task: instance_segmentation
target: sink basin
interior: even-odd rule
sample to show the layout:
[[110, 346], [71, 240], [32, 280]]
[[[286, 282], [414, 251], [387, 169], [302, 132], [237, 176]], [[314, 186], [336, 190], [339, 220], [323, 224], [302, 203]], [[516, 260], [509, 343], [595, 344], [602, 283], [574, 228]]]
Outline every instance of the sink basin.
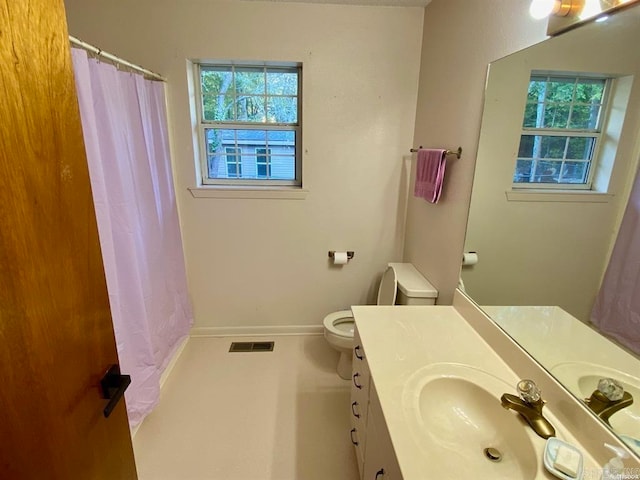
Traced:
[[[433, 461], [434, 471], [424, 475], [429, 478], [534, 478], [539, 475], [541, 452], [545, 444], [518, 415], [501, 407], [500, 398], [504, 392], [515, 393], [515, 386], [482, 370], [460, 364], [445, 363], [429, 365], [414, 373], [405, 386], [403, 393], [403, 407], [414, 436]], [[485, 451], [489, 448], [496, 449], [502, 457], [500, 461], [493, 461]]]
[[633, 404], [615, 413], [609, 418], [609, 422], [614, 431], [619, 434], [635, 438], [640, 438], [640, 379], [622, 371], [612, 368], [586, 362], [567, 362], [561, 363], [550, 369], [551, 373], [576, 396], [581, 399], [588, 398], [597, 387], [599, 379], [607, 377], [615, 379], [623, 385], [625, 390], [629, 392], [634, 398]]

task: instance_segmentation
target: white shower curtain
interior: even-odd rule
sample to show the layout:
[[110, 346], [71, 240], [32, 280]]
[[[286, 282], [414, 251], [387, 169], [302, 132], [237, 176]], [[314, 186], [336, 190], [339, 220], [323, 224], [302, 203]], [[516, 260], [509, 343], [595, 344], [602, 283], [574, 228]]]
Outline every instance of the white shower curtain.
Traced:
[[89, 58], [84, 50], [72, 48], [72, 56], [102, 253], [121, 368], [122, 372], [131, 375], [132, 382], [125, 395], [130, 425], [135, 427], [158, 403], [160, 377], [171, 357], [186, 337], [193, 320], [187, 291], [184, 262], [170, 162], [163, 83], [146, 80], [140, 75], [120, 71], [112, 65]]

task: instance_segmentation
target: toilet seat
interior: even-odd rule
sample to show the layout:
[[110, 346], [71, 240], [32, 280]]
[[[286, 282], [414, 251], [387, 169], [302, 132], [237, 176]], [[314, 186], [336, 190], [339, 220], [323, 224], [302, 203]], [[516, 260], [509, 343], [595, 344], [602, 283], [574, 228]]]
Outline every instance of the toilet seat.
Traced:
[[[355, 326], [353, 316], [351, 310], [344, 310], [332, 313], [324, 317], [323, 323], [325, 330], [325, 336], [340, 348], [346, 349], [351, 347]], [[397, 287], [397, 277], [394, 268], [389, 266], [384, 273], [382, 277], [378, 292], [377, 305], [395, 305]]]
[[344, 310], [328, 314], [323, 321], [325, 339], [339, 351], [350, 358], [353, 340], [355, 325], [354, 319], [350, 310]]
[[335, 312], [326, 316], [323, 321], [324, 327], [333, 334], [342, 337], [353, 338], [354, 326], [354, 319], [351, 310], [344, 310], [342, 311]]

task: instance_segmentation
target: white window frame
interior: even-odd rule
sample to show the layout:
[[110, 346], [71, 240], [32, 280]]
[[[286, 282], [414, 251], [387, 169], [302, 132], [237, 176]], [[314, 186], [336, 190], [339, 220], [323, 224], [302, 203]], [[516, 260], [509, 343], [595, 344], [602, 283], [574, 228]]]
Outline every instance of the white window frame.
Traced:
[[[302, 185], [302, 67], [301, 63], [247, 62], [234, 61], [230, 62], [202, 62], [193, 62], [194, 71], [193, 75], [197, 120], [197, 132], [200, 155], [199, 162], [200, 179], [201, 186], [249, 187], [275, 187], [300, 189]], [[297, 123], [272, 123], [214, 121], [204, 119], [201, 79], [201, 69], [208, 67], [227, 67], [233, 69], [251, 67], [262, 68], [270, 71], [279, 69], [297, 73], [298, 86], [297, 101]], [[247, 178], [208, 178], [208, 153], [206, 139], [206, 129], [219, 128], [230, 130], [252, 130], [293, 131], [295, 135], [295, 142], [294, 165], [295, 171], [294, 178], [290, 180], [281, 179]], [[267, 142], [263, 148], [270, 149], [273, 145]], [[239, 155], [243, 153], [238, 145]]]
[[[606, 119], [610, 106], [610, 95], [613, 79], [608, 75], [580, 74], [564, 72], [532, 71], [527, 85], [527, 89], [533, 77], [562, 78], [574, 79], [576, 83], [582, 79], [595, 79], [605, 81], [599, 116], [595, 129], [585, 129], [533, 127], [523, 127], [520, 136], [520, 142], [523, 136], [558, 137], [585, 137], [594, 139], [594, 146], [591, 153], [591, 158], [584, 162], [589, 164], [589, 168], [586, 183], [554, 183], [532, 182], [513, 182], [511, 187], [515, 190], [592, 190], [594, 177], [597, 169], [601, 142], [601, 137], [606, 124]], [[565, 151], [562, 159], [532, 158], [533, 161], [557, 160], [562, 162], [560, 169], [564, 165], [564, 161], [575, 162], [581, 161], [577, 159], [565, 159], [567, 146], [565, 144]], [[517, 166], [517, 161], [521, 158], [516, 155], [516, 164], [514, 168], [514, 176]], [[573, 99], [570, 105], [570, 116], [574, 105]], [[523, 119], [526, 114], [523, 110]]]

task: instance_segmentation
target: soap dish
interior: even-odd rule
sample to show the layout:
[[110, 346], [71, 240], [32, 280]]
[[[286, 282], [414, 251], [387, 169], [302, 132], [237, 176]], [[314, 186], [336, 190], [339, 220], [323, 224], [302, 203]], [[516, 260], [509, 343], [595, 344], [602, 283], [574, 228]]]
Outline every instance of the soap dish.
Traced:
[[[581, 480], [583, 477], [583, 462], [582, 453], [572, 445], [561, 440], [555, 437], [550, 437], [547, 441], [544, 453], [544, 465], [547, 470], [555, 476], [564, 480]], [[579, 454], [579, 463], [577, 469], [577, 475], [573, 477], [562, 472], [554, 466], [557, 457], [558, 449], [562, 446], [569, 449]]]

